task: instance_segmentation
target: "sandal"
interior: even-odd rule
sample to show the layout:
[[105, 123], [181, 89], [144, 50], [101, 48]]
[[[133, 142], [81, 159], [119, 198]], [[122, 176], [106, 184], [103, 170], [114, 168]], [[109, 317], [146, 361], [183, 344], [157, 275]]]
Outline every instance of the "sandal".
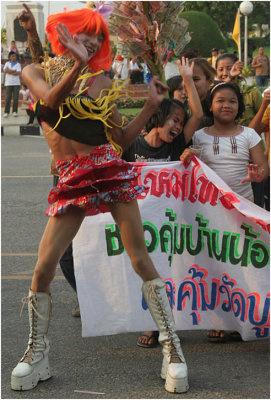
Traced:
[[209, 330], [207, 334], [208, 337], [208, 341], [212, 342], [221, 343], [225, 342], [226, 341], [226, 337], [225, 332], [224, 330]]
[[[144, 334], [144, 333], [140, 335], [140, 336], [137, 341], [137, 345], [141, 347], [147, 348], [151, 348], [155, 347], [159, 345], [158, 339], [159, 333], [158, 331], [154, 331], [151, 335]], [[145, 337], [147, 338], [147, 342], [145, 343], [143, 343], [140, 339], [141, 337]], [[153, 343], [149, 343], [149, 341], [152, 339], [154, 339]]]

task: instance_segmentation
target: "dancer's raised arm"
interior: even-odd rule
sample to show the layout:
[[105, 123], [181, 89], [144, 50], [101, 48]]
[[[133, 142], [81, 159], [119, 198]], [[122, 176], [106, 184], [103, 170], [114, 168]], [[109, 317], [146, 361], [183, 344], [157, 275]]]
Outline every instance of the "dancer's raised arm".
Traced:
[[31, 11], [27, 5], [23, 3], [24, 10], [18, 14], [17, 18], [19, 19], [20, 25], [24, 28], [27, 33], [29, 46], [31, 51], [32, 61], [35, 63], [41, 63], [43, 60], [44, 54], [41, 42], [37, 32], [35, 20], [33, 15]]

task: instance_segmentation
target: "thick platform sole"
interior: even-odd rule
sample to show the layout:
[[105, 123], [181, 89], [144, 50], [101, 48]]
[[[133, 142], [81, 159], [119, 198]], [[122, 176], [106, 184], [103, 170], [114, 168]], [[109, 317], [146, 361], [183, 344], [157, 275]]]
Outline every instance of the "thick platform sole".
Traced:
[[184, 375], [180, 377], [175, 377], [170, 375], [170, 371], [168, 369], [168, 365], [165, 357], [164, 357], [162, 365], [161, 374], [161, 378], [167, 381], [165, 383], [165, 388], [168, 392], [175, 393], [183, 393], [187, 391], [188, 391], [189, 387], [188, 381], [187, 368], [185, 364], [181, 364], [185, 366], [185, 370], [179, 372], [175, 371], [175, 374]]
[[36, 387], [39, 381], [44, 381], [50, 378], [51, 376], [50, 368], [49, 363], [48, 357], [45, 357], [40, 363], [36, 364], [31, 374], [24, 376], [19, 376], [12, 373], [11, 378], [11, 389], [14, 390], [19, 391], [23, 391], [30, 390]]
[[187, 376], [183, 378], [178, 378], [178, 379], [167, 376], [165, 384], [165, 390], [171, 393], [183, 393], [188, 391], [189, 389], [188, 378]]

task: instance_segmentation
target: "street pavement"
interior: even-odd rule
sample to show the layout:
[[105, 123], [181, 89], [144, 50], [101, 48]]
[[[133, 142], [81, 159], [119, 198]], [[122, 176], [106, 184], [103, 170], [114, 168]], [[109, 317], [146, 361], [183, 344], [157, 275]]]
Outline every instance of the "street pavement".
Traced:
[[[2, 326], [2, 362], [1, 399], [125, 399], [129, 398], [148, 399], [171, 399], [175, 398], [226, 399], [234, 398], [251, 399], [270, 399], [269, 379], [270, 375], [269, 340], [246, 342], [230, 340], [222, 344], [208, 343], [205, 331], [178, 331], [188, 366], [190, 389], [187, 393], [174, 395], [165, 391], [164, 384], [159, 375], [162, 360], [161, 347], [150, 349], [139, 348], [136, 344], [138, 333], [123, 334], [99, 337], [81, 338], [81, 319], [72, 317], [71, 310], [75, 301], [74, 293], [63, 277], [59, 266], [51, 288], [53, 299], [53, 311], [49, 337], [51, 344], [50, 361], [53, 377], [47, 381], [40, 383], [33, 391], [17, 392], [10, 389], [10, 373], [25, 351], [28, 333], [28, 322], [27, 307], [25, 307], [20, 318], [21, 298], [27, 295], [36, 258], [39, 241], [47, 220], [44, 212], [47, 207], [47, 197], [52, 184], [52, 178], [49, 174], [50, 154], [43, 136], [19, 136], [11, 127], [9, 132], [2, 137]], [[75, 391], [99, 392], [105, 394], [84, 394]]]

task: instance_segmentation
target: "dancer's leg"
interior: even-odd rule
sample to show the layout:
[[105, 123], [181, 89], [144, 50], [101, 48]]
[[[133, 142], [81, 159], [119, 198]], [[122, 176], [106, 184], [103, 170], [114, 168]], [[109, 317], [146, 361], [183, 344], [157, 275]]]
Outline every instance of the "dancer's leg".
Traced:
[[123, 244], [131, 260], [133, 267], [138, 274], [144, 281], [142, 288], [143, 293], [153, 319], [157, 326], [159, 331], [159, 341], [163, 347], [163, 354], [164, 356], [161, 373], [161, 377], [166, 380], [165, 385], [165, 389], [170, 392], [178, 392], [176, 393], [186, 392], [189, 388], [188, 383], [187, 368], [178, 337], [175, 330], [175, 324], [166, 291], [166, 285], [160, 278], [148, 254], [144, 238], [144, 232], [138, 206], [136, 200], [129, 203], [118, 203], [110, 206], [112, 215], [119, 227]]
[[136, 199], [128, 203], [115, 203], [110, 205], [110, 210], [120, 230], [122, 241], [125, 248], [131, 260], [132, 265], [138, 275], [145, 281], [151, 280], [159, 277], [159, 276], [148, 253], [145, 242], [141, 218]]
[[31, 289], [36, 292], [43, 292], [50, 293], [50, 283], [54, 277], [57, 264], [76, 234], [85, 216], [85, 211], [75, 207], [72, 207], [67, 213], [53, 217], [50, 217], [41, 240], [38, 253], [38, 260], [34, 271], [34, 275], [32, 280]]
[[50, 284], [54, 276], [58, 261], [77, 232], [82, 222], [86, 212], [76, 208], [72, 208], [67, 213], [60, 216], [50, 217], [39, 246], [38, 259], [34, 272], [31, 288], [27, 297], [29, 314], [30, 330], [28, 345], [26, 350], [22, 358], [12, 372], [11, 379], [11, 388], [14, 390], [28, 390], [34, 388], [40, 381], [49, 379], [51, 375], [48, 356], [50, 346], [47, 334], [49, 326], [51, 311], [51, 305]]

